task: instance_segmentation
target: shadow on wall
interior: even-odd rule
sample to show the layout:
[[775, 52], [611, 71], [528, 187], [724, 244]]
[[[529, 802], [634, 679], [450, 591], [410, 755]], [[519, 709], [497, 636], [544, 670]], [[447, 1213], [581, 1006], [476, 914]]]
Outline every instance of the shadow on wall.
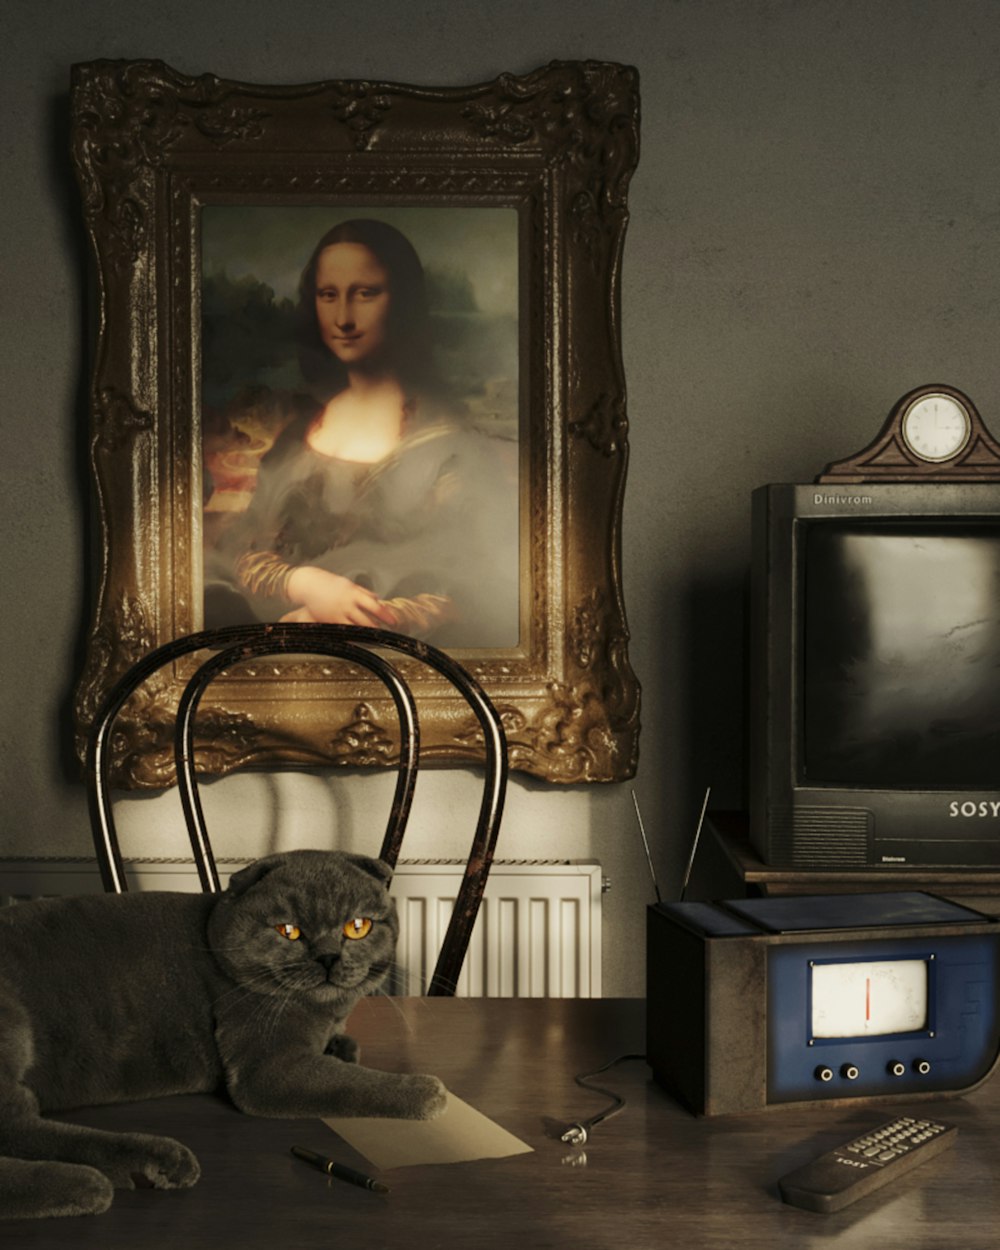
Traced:
[[[220, 859], [239, 857], [252, 858], [300, 847], [330, 848], [377, 855], [387, 829], [397, 776], [395, 768], [369, 769], [237, 771], [225, 777], [202, 780], [200, 792], [213, 854]], [[483, 778], [475, 769], [428, 769], [420, 771], [403, 849], [404, 858], [427, 857], [467, 859], [482, 800]], [[177, 788], [166, 791], [115, 795], [123, 855], [189, 856], [190, 851]], [[518, 814], [524, 800], [519, 785], [510, 784], [497, 856], [532, 854], [515, 830], [536, 827], [538, 823]]]
[[80, 599], [76, 606], [76, 624], [68, 642], [67, 654], [50, 659], [65, 676], [65, 688], [60, 691], [56, 715], [59, 731], [51, 763], [52, 784], [78, 783], [84, 774], [75, 746], [75, 685], [85, 665], [88, 634], [99, 589], [98, 580], [101, 566], [100, 537], [92, 491], [90, 463], [90, 389], [91, 355], [98, 314], [92, 280], [93, 263], [85, 228], [79, 189], [76, 184], [70, 157], [70, 105], [68, 89], [49, 96], [46, 112], [48, 194], [63, 209], [59, 216], [61, 256], [65, 259], [64, 277], [68, 288], [67, 307], [76, 309], [68, 351], [72, 364], [73, 391], [66, 396], [65, 418], [54, 422], [68, 445], [66, 460], [72, 465], [73, 503], [79, 540], [76, 555], [80, 572]]
[[746, 807], [744, 771], [747, 625], [747, 580], [745, 574], [693, 580], [687, 587], [681, 603], [682, 688], [679, 693], [685, 731], [680, 738], [678, 764], [679, 808], [685, 815], [682, 871], [686, 861], [707, 787], [711, 786], [710, 810], [736, 809]]

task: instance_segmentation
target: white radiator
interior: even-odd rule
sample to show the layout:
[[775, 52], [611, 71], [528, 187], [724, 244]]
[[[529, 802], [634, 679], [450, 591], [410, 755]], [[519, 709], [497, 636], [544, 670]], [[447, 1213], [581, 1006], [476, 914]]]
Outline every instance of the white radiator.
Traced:
[[[461, 997], [601, 997], [601, 902], [602, 880], [600, 866], [593, 863], [531, 861], [527, 862], [494, 862], [456, 992]], [[395, 993], [420, 995], [429, 982], [451, 913], [464, 868], [461, 862], [403, 862], [398, 865], [391, 891], [397, 902], [400, 924]]]
[[[459, 996], [520, 997], [601, 997], [601, 910], [602, 876], [598, 863], [566, 861], [494, 861], [457, 990]], [[399, 861], [391, 888], [398, 905], [401, 927], [392, 993], [421, 995], [430, 980], [464, 869], [463, 861]], [[69, 859], [0, 861], [0, 902], [12, 902], [40, 896], [100, 892], [101, 884], [94, 860]], [[196, 891], [200, 888], [194, 865], [184, 860], [126, 860], [130, 889]], [[239, 865], [220, 860], [222, 879]]]

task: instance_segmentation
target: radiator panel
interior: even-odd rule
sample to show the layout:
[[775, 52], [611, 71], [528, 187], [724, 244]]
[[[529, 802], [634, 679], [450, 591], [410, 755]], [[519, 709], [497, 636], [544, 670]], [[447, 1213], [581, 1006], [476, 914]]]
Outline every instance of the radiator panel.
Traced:
[[[599, 997], [601, 993], [601, 874], [599, 865], [560, 863], [494, 864], [455, 994], [470, 997]], [[443, 940], [462, 873], [462, 864], [400, 864], [391, 887], [401, 916], [395, 993], [417, 995], [424, 992]]]
[[[496, 861], [493, 865], [456, 994], [471, 997], [601, 997], [601, 910], [602, 876], [599, 864], [567, 861]], [[418, 996], [425, 992], [445, 934], [465, 866], [461, 861], [399, 862], [391, 887], [400, 915], [400, 935], [392, 993]], [[81, 860], [0, 861], [0, 903], [12, 903], [42, 896], [100, 892], [102, 886], [94, 860]], [[126, 861], [129, 889], [196, 892], [201, 888], [193, 864], [181, 860]], [[244, 863], [218, 862], [223, 877]]]

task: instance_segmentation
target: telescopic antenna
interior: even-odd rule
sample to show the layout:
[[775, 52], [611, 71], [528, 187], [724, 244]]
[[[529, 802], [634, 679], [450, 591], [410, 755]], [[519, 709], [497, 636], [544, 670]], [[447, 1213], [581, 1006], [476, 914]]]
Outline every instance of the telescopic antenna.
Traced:
[[648, 842], [645, 831], [636, 793], [633, 789], [631, 793], [639, 829], [643, 844], [656, 897], [658, 903], [663, 903], [655, 872]]
[[679, 896], [679, 900], [683, 901], [689, 883], [706, 813], [711, 791], [711, 784], [706, 789], [693, 842]]

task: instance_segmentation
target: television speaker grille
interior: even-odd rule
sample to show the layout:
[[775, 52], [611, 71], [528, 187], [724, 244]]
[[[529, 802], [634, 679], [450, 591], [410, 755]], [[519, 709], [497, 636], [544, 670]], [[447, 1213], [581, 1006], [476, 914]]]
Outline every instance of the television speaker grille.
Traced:
[[771, 815], [769, 844], [771, 849], [771, 863], [780, 867], [805, 868], [841, 868], [867, 865], [871, 822], [871, 814], [867, 809], [836, 807], [810, 807], [776, 809]]

